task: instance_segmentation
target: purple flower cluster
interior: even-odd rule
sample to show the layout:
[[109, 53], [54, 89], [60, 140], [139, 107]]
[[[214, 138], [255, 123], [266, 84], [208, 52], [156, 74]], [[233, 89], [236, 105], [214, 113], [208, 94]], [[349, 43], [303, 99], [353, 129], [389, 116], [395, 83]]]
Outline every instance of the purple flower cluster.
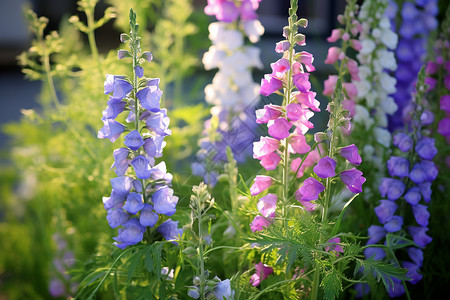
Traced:
[[[112, 190], [110, 197], [103, 197], [103, 203], [106, 210], [108, 223], [113, 228], [119, 227], [119, 235], [114, 238], [116, 246], [122, 249], [130, 245], [134, 245], [142, 240], [147, 227], [153, 228], [159, 221], [159, 215], [171, 216], [175, 213], [178, 200], [170, 187], [172, 175], [166, 171], [165, 161], [155, 164], [155, 158], [162, 157], [162, 150], [165, 145], [164, 138], [172, 133], [168, 126], [170, 121], [166, 110], [160, 108], [160, 100], [162, 92], [159, 88], [159, 78], [151, 79], [143, 77], [143, 68], [139, 65], [134, 67], [135, 81], [138, 85], [134, 86], [126, 77], [108, 74], [104, 85], [105, 89], [105, 94], [109, 94], [110, 99], [107, 107], [103, 112], [104, 127], [98, 132], [98, 138], [107, 138], [114, 143], [125, 130], [129, 131], [124, 138], [124, 146], [113, 151], [114, 163], [112, 167], [118, 177], [111, 179]], [[167, 240], [173, 240], [182, 234], [182, 229], [177, 228], [177, 222], [168, 219], [158, 227], [157, 231]], [[129, 111], [126, 121], [130, 125], [124, 125], [114, 120], [124, 111]], [[142, 52], [139, 57], [151, 59], [149, 52]], [[146, 126], [140, 126], [141, 121]]]
[[210, 15], [214, 15], [217, 19], [217, 20], [229, 23], [235, 21], [239, 16], [243, 20], [253, 20], [257, 18], [256, 12], [255, 12], [259, 5], [260, 0], [243, 0], [239, 1], [225, 0], [207, 0], [208, 4], [204, 10], [205, 14]]
[[[428, 227], [429, 213], [426, 205], [431, 201], [431, 183], [437, 177], [438, 171], [432, 160], [437, 153], [434, 143], [434, 139], [426, 136], [420, 136], [415, 144], [410, 134], [398, 133], [394, 136], [393, 143], [403, 154], [415, 153], [417, 157], [412, 163], [403, 156], [392, 156], [387, 162], [387, 167], [390, 177], [383, 178], [379, 187], [380, 194], [384, 199], [380, 200], [380, 204], [375, 208], [375, 212], [382, 226], [372, 225], [368, 231], [369, 238], [368, 245], [375, 244], [383, 240], [387, 233], [397, 233], [406, 227], [406, 231], [412, 238], [417, 247], [410, 247], [406, 250], [411, 260], [402, 262], [402, 266], [408, 269], [408, 275], [413, 280], [409, 282], [414, 284], [421, 280], [422, 276], [418, 272], [422, 266], [423, 254], [422, 249], [433, 240], [427, 235]], [[404, 215], [407, 211], [399, 211], [399, 203], [403, 201], [409, 204], [416, 224], [409, 226], [404, 225]], [[364, 251], [367, 258], [374, 256], [377, 261], [386, 257], [386, 253], [382, 248], [370, 247]], [[391, 297], [400, 295], [404, 293], [404, 288], [400, 281], [394, 281], [394, 286], [388, 292]]]
[[[56, 233], [51, 236], [56, 245], [57, 252], [53, 260], [52, 265], [52, 275], [48, 287], [50, 295], [55, 298], [64, 296], [68, 297], [75, 294], [78, 286], [77, 282], [70, 283], [71, 279], [70, 275], [67, 273], [67, 269], [73, 266], [75, 261], [73, 252], [67, 249], [67, 242], [60, 234]], [[70, 286], [70, 289], [67, 288]]]
[[[427, 40], [431, 31], [435, 30], [439, 24], [436, 18], [438, 11], [438, 7], [437, 0], [417, 0], [413, 2], [405, 1], [400, 11], [398, 6], [395, 1], [389, 0], [389, 5], [386, 14], [391, 21], [391, 25], [394, 31], [398, 25], [399, 40], [396, 52], [398, 67], [395, 73], [397, 81], [397, 91], [393, 96], [398, 106], [397, 112], [389, 118], [389, 129], [393, 131], [403, 126], [402, 116], [404, 108], [407, 107], [410, 101], [410, 96], [414, 89], [414, 85], [419, 71], [425, 58], [427, 46]], [[401, 24], [395, 24], [395, 20], [399, 14], [402, 20]]]

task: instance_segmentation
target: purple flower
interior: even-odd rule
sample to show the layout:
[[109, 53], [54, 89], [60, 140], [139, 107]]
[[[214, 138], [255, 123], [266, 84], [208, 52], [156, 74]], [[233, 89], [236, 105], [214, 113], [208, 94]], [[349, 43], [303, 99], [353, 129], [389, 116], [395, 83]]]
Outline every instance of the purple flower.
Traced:
[[407, 247], [407, 252], [412, 261], [419, 267], [421, 267], [423, 262], [423, 251], [419, 248], [413, 247], [409, 247], [408, 249]]
[[104, 93], [107, 94], [111, 93], [114, 89], [115, 79], [122, 79], [126, 76], [106, 74], [106, 79], [104, 83]]
[[217, 299], [233, 299], [233, 292], [231, 289], [230, 283], [229, 279], [226, 279], [217, 283], [214, 290], [214, 294]]
[[153, 112], [158, 112], [160, 109], [160, 100], [163, 92], [155, 85], [150, 85], [140, 90], [136, 93], [136, 97], [138, 98], [143, 108]]
[[315, 179], [311, 177], [310, 177], [305, 180], [303, 184], [298, 190], [301, 196], [301, 200], [306, 201], [312, 201], [318, 199], [319, 194], [326, 189], [324, 185]]
[[364, 254], [366, 258], [371, 258], [372, 256], [374, 260], [381, 260], [386, 257], [386, 252], [382, 248], [376, 247], [371, 247], [364, 249]]
[[[183, 229], [182, 228], [178, 228], [178, 225], [179, 221], [173, 221], [169, 218], [168, 220], [164, 222], [158, 227], [157, 231], [167, 240], [176, 240], [180, 239], [183, 233]], [[173, 244], [178, 245], [178, 243], [174, 241], [172, 241]]]
[[260, 94], [267, 97], [276, 91], [283, 87], [283, 82], [271, 75], [266, 74], [262, 80], [261, 83]]
[[152, 206], [149, 204], [145, 203], [144, 206], [141, 211], [139, 220], [141, 225], [143, 226], [147, 226], [154, 227], [158, 220], [158, 214], [156, 214], [153, 210], [153, 206]]
[[257, 175], [254, 183], [251, 187], [250, 190], [252, 196], [258, 195], [260, 193], [268, 188], [272, 185], [272, 179], [270, 176], [258, 175]]
[[126, 103], [126, 102], [119, 99], [114, 98], [110, 97], [110, 100], [107, 101], [108, 106], [106, 108], [102, 113], [103, 118], [101, 119], [115, 119], [122, 111], [123, 113]]
[[150, 178], [153, 180], [161, 180], [165, 181], [167, 185], [170, 185], [172, 181], [173, 177], [172, 174], [168, 173], [167, 174], [167, 170], [166, 165], [164, 161], [161, 161], [161, 162], [152, 168], [152, 173]]
[[116, 169], [114, 170], [117, 176], [121, 176], [125, 175], [127, 168], [128, 170], [129, 162], [128, 158], [129, 150], [123, 147], [118, 149], [114, 150], [113, 154], [115, 162], [113, 164], [111, 168], [111, 169], [115, 167]]
[[392, 218], [394, 214], [398, 207], [398, 206], [395, 202], [387, 200], [380, 200], [380, 205], [376, 206], [374, 210], [381, 224], [384, 224]]
[[433, 161], [424, 160], [421, 162], [421, 166], [425, 173], [426, 177], [426, 181], [434, 181], [436, 178], [438, 174], [438, 170], [435, 165]]
[[427, 209], [427, 206], [419, 204], [416, 205], [412, 207], [413, 214], [417, 223], [422, 226], [424, 227], [428, 226], [428, 222], [430, 215], [430, 214]]
[[412, 148], [413, 144], [413, 140], [407, 135], [403, 133], [398, 133], [394, 136], [393, 140], [393, 144], [399, 148], [402, 152], [407, 152]]
[[289, 50], [291, 45], [290, 46], [290, 42], [286, 40], [282, 41], [281, 41], [277, 43], [276, 44], [275, 51], [278, 53], [284, 53], [284, 52]]
[[149, 157], [155, 157], [156, 155], [156, 147], [155, 140], [152, 138], [147, 138], [144, 140], [144, 144], [143, 147], [145, 152], [148, 156]]
[[351, 192], [356, 193], [361, 193], [362, 191], [362, 185], [366, 180], [362, 175], [363, 173], [355, 168], [345, 171], [341, 172], [340, 177], [343, 183], [348, 187]]
[[426, 232], [429, 229], [426, 227], [409, 226], [408, 229], [409, 234], [413, 237], [413, 241], [420, 247], [424, 247], [432, 241], [432, 238], [427, 235]]
[[60, 278], [52, 278], [49, 284], [49, 292], [51, 296], [55, 298], [64, 296], [66, 289], [65, 285]]
[[107, 138], [113, 143], [115, 142], [120, 135], [124, 130], [125, 126], [118, 122], [112, 119], [105, 119], [103, 120], [102, 120], [104, 124], [103, 128], [99, 129], [97, 137], [100, 138]]
[[408, 176], [409, 172], [409, 162], [407, 158], [395, 156], [391, 156], [391, 158], [387, 161], [387, 165], [389, 172], [390, 176], [394, 176], [403, 177]]
[[143, 233], [145, 232], [145, 228], [139, 222], [137, 218], [131, 218], [126, 222], [122, 225], [126, 228], [119, 228], [119, 236], [112, 238], [117, 242], [113, 243], [118, 247], [122, 249], [130, 245], [138, 244], [143, 238]]
[[415, 264], [411, 262], [405, 261], [406, 262], [402, 262], [402, 266], [408, 270], [407, 274], [407, 277], [411, 278], [411, 282], [410, 280], [409, 283], [414, 284], [418, 283], [422, 278], [423, 277], [422, 275], [418, 273], [419, 268], [420, 267]]
[[339, 154], [352, 164], [355, 165], [360, 165], [362, 161], [361, 157], [358, 152], [358, 148], [353, 144], [342, 148], [341, 147]]
[[394, 201], [401, 197], [405, 191], [405, 187], [404, 183], [400, 180], [391, 178], [382, 178], [381, 185], [380, 183], [379, 190], [382, 197], [387, 197], [389, 200]]
[[416, 163], [413, 167], [409, 175], [409, 177], [414, 183], [419, 184], [427, 180], [427, 175], [422, 167], [422, 164], [420, 163]]
[[269, 193], [265, 196], [261, 198], [260, 199], [257, 205], [257, 207], [259, 211], [264, 217], [269, 218], [273, 218], [275, 214], [276, 207], [277, 201], [277, 196], [274, 194]]
[[121, 225], [126, 222], [129, 218], [129, 214], [125, 212], [122, 208], [110, 208], [112, 209], [108, 209], [106, 218], [110, 227], [115, 228]]
[[336, 164], [337, 164], [333, 159], [328, 156], [326, 156], [321, 159], [320, 159], [318, 163], [313, 169], [317, 176], [321, 178], [327, 178], [335, 176], [335, 172]]
[[256, 265], [255, 266], [256, 271], [254, 275], [251, 276], [250, 282], [252, 285], [256, 287], [257, 286], [265, 279], [271, 274], [273, 273], [273, 269], [272, 268], [265, 265], [261, 262]]
[[296, 121], [300, 119], [303, 115], [303, 111], [302, 106], [298, 103], [291, 103], [286, 106], [286, 112], [287, 118], [291, 121]]
[[292, 126], [292, 124], [285, 118], [278, 118], [272, 121], [269, 121], [268, 126], [268, 133], [274, 138], [278, 140], [280, 140], [289, 137], [289, 130]]
[[307, 73], [298, 73], [293, 76], [293, 81], [298, 90], [303, 93], [307, 93], [311, 88], [311, 84], [309, 81], [309, 74]]
[[435, 142], [433, 138], [426, 137], [422, 137], [422, 139], [416, 144], [415, 149], [419, 156], [424, 159], [428, 160], [432, 160], [437, 153], [437, 150], [435, 146]]
[[125, 80], [116, 78], [114, 81], [114, 87], [113, 94], [113, 98], [120, 99], [121, 99], [125, 98], [127, 94], [131, 92], [133, 88], [132, 84]]
[[178, 201], [178, 197], [173, 195], [173, 190], [167, 186], [162, 186], [164, 187], [159, 188], [152, 196], [151, 198], [154, 206], [154, 210], [159, 214], [164, 214], [168, 216], [169, 216], [173, 215], [176, 211], [176, 205]]
[[326, 242], [328, 243], [326, 244], [330, 244], [325, 247], [325, 251], [327, 252], [332, 251], [337, 255], [335, 256], [339, 256], [339, 252], [343, 253], [343, 249], [341, 245], [338, 244], [341, 242], [339, 237], [337, 237], [332, 239]]
[[285, 75], [290, 68], [290, 65], [288, 60], [284, 58], [281, 58], [281, 59], [274, 63], [271, 63], [270, 65], [272, 69], [272, 74], [270, 74], [278, 79], [282, 80]]
[[114, 192], [118, 195], [127, 195], [129, 192], [132, 186], [132, 180], [130, 177], [122, 176], [121, 177], [117, 177], [110, 179], [111, 185]]
[[414, 3], [409, 2], [405, 2], [403, 5], [401, 12], [401, 15], [403, 19], [408, 20], [412, 20], [416, 19], [419, 14], [419, 12], [417, 8], [415, 7]]
[[373, 225], [368, 228], [368, 236], [370, 237], [368, 241], [367, 242], [368, 246], [370, 244], [375, 244], [385, 237], [386, 233], [385, 229], [383, 227], [375, 225]]
[[414, 205], [418, 204], [422, 196], [421, 196], [419, 187], [414, 186], [408, 190], [404, 196], [405, 200], [410, 204], [414, 206]]
[[404, 294], [406, 292], [402, 283], [399, 279], [392, 277], [391, 278], [394, 284], [392, 287], [389, 282], [388, 294], [391, 298], [394, 297], [398, 297]]
[[431, 201], [431, 196], [432, 192], [431, 187], [431, 182], [426, 182], [419, 184], [419, 188], [421, 193], [423, 197], [425, 202], [428, 203]]
[[149, 161], [146, 157], [142, 155], [138, 155], [138, 156], [134, 158], [131, 162], [131, 164], [133, 167], [135, 171], [137, 178], [142, 179], [148, 179], [152, 173], [152, 169], [150, 167]]
[[163, 109], [158, 112], [154, 113], [145, 121], [148, 128], [149, 129], [153, 131], [157, 134], [161, 136], [166, 136], [171, 135], [171, 131], [168, 127], [170, 122], [170, 118], [166, 115], [167, 109]]
[[257, 215], [251, 223], [250, 226], [250, 228], [252, 232], [261, 231], [265, 228], [267, 228], [271, 223], [271, 221], [264, 217], [260, 215]]
[[263, 109], [260, 109], [256, 110], [256, 123], [260, 124], [264, 124], [271, 120], [274, 120], [281, 116], [281, 107], [279, 106], [268, 104], [270, 105], [265, 105]]
[[127, 197], [124, 205], [123, 208], [124, 209], [131, 214], [135, 215], [137, 213], [144, 207], [143, 198], [142, 194], [134, 192], [131, 192]]
[[144, 73], [144, 70], [142, 66], [139, 65], [135, 67], [134, 70], [136, 74], [136, 75], [138, 78], [142, 78]]
[[133, 130], [125, 136], [125, 139], [124, 144], [129, 148], [134, 151], [138, 150], [140, 147], [144, 145], [144, 141], [142, 137], [138, 131], [137, 130]]
[[119, 207], [123, 206], [121, 205], [126, 199], [126, 194], [119, 194], [112, 190], [110, 197], [103, 197], [102, 201], [103, 199], [104, 208], [107, 210], [111, 208]]
[[396, 232], [400, 230], [401, 230], [401, 226], [403, 225], [403, 218], [400, 216], [393, 216], [391, 219], [384, 224], [384, 228], [385, 228], [387, 232]]

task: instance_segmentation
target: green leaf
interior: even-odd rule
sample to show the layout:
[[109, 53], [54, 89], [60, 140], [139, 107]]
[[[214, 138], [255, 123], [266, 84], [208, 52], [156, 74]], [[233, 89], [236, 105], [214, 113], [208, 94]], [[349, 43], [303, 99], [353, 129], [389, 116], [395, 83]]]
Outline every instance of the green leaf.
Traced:
[[331, 237], [336, 236], [334, 235], [338, 234], [340, 228], [341, 222], [347, 208], [351, 203], [359, 194], [356, 194], [348, 201], [347, 202], [342, 209], [334, 227], [331, 234]]
[[361, 266], [364, 268], [363, 273], [364, 277], [374, 274], [378, 282], [381, 280], [387, 290], [391, 286], [393, 286], [392, 278], [396, 278], [403, 281], [411, 279], [406, 276], [407, 270], [402, 268], [399, 268], [392, 264], [387, 264], [381, 261], [377, 261], [370, 258], [366, 260], [357, 260], [356, 266], [358, 269], [355, 268], [355, 275], [359, 271]]
[[334, 300], [339, 294], [340, 291], [342, 291], [342, 283], [339, 277], [339, 275], [337, 271], [333, 268], [332, 269], [332, 270], [328, 272], [324, 275], [320, 285], [323, 287], [324, 291], [324, 299]]

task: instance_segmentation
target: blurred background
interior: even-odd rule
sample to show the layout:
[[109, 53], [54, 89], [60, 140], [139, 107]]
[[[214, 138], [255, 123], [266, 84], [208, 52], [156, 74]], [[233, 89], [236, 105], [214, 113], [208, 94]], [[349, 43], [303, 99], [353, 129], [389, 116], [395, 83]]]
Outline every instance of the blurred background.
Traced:
[[[46, 16], [49, 20], [48, 30], [57, 30], [62, 19], [78, 13], [82, 19], [82, 14], [77, 9], [77, 0], [36, 0], [32, 1], [20, 0], [2, 0], [0, 4], [0, 90], [2, 91], [0, 117], [0, 127], [7, 123], [20, 119], [21, 109], [37, 108], [36, 99], [40, 91], [41, 85], [40, 81], [31, 81], [24, 79], [17, 62], [16, 56], [29, 48], [31, 39], [23, 14], [23, 5], [29, 5], [40, 16]], [[305, 31], [307, 35], [307, 50], [314, 54], [317, 71], [314, 75], [318, 76], [330, 70], [331, 66], [322, 64], [326, 57], [328, 47], [325, 39], [336, 25], [336, 15], [343, 12], [345, 5], [345, 0], [308, 0], [299, 2], [299, 15], [308, 19], [310, 24]], [[289, 0], [262, 0], [258, 12], [261, 22], [265, 28], [265, 33], [258, 45], [262, 50], [262, 62], [270, 62], [278, 59], [277, 55], [273, 50], [274, 45], [281, 37], [281, 28], [287, 23], [287, 13], [289, 6]], [[115, 29], [113, 20], [96, 31], [97, 44], [100, 52], [105, 53], [119, 46], [118, 36], [120, 33]], [[0, 130], [0, 147], [2, 154], [8, 147], [8, 137]], [[105, 1], [100, 1], [96, 8], [96, 18], [101, 17], [104, 10], [109, 4]], [[193, 0], [194, 8], [202, 13], [206, 0]], [[8, 163], [4, 160], [5, 155], [1, 155], [3, 163]]]

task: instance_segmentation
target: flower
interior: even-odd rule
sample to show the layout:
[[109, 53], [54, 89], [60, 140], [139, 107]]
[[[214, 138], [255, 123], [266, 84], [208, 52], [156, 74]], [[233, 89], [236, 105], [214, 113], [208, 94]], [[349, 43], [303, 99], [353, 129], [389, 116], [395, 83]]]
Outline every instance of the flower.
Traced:
[[398, 207], [398, 206], [395, 202], [388, 200], [380, 200], [380, 205], [379, 205], [374, 209], [377, 216], [381, 224], [384, 224], [390, 220], [393, 216]]
[[214, 294], [217, 299], [234, 299], [234, 291], [231, 290], [230, 282], [229, 279], [228, 279], [221, 281], [217, 282], [217, 283], [214, 290]]
[[261, 198], [260, 199], [257, 205], [257, 207], [259, 211], [264, 217], [269, 218], [273, 218], [275, 214], [276, 207], [277, 201], [277, 196], [274, 194], [269, 193], [269, 194]]
[[173, 195], [173, 190], [167, 186], [163, 186], [156, 191], [154, 193], [151, 197], [154, 207], [155, 212], [159, 214], [163, 214], [169, 216], [173, 215], [176, 211], [176, 205], [178, 201], [178, 197]]
[[343, 183], [348, 187], [351, 192], [356, 193], [361, 193], [362, 191], [362, 185], [366, 180], [362, 175], [363, 173], [355, 168], [345, 171], [341, 172], [340, 177]]
[[125, 136], [125, 140], [124, 144], [129, 148], [134, 151], [138, 150], [140, 147], [144, 145], [144, 141], [142, 137], [138, 131], [137, 130], [133, 130]]
[[352, 164], [355, 165], [360, 165], [362, 161], [361, 157], [358, 152], [358, 148], [353, 144], [348, 146], [347, 146], [339, 149], [339, 154]]
[[159, 216], [153, 210], [153, 206], [147, 203], [145, 203], [141, 211], [140, 217], [139, 219], [140, 223], [142, 226], [146, 226], [153, 227], [157, 222], [159, 218]]
[[284, 118], [281, 117], [274, 120], [269, 121], [268, 126], [268, 131], [271, 136], [276, 139], [279, 140], [289, 137], [289, 130], [292, 126], [293, 125]]
[[413, 241], [418, 245], [421, 247], [424, 247], [432, 241], [432, 238], [427, 235], [426, 232], [429, 229], [426, 227], [409, 226], [408, 229], [409, 234], [413, 237]]
[[256, 215], [250, 226], [252, 232], [261, 231], [265, 228], [267, 228], [271, 223], [271, 221], [264, 217], [260, 215]]
[[302, 186], [298, 189], [298, 191], [301, 196], [301, 200], [306, 201], [310, 201], [317, 200], [320, 193], [325, 190], [325, 186], [321, 183], [315, 179], [311, 177], [309, 177], [304, 181]]
[[[178, 225], [179, 221], [172, 221], [170, 218], [164, 222], [158, 227], [157, 231], [167, 240], [176, 240], [180, 239], [183, 233], [183, 229], [182, 228], [178, 228]], [[170, 241], [174, 244], [177, 245], [179, 244], [175, 241]]]
[[123, 208], [124, 209], [131, 214], [135, 215], [136, 214], [144, 207], [143, 198], [142, 194], [134, 192], [128, 194], [124, 205]]
[[147, 109], [148, 111], [157, 112], [160, 110], [160, 100], [163, 93], [160, 89], [159, 91], [158, 85], [151, 85], [149, 86], [145, 86], [147, 87], [141, 89], [136, 93], [136, 97], [138, 98], [143, 108]]
[[397, 179], [388, 178], [384, 177], [386, 178], [383, 178], [379, 187], [379, 190], [382, 197], [387, 197], [389, 200], [394, 201], [401, 197], [403, 194], [405, 190], [405, 185], [402, 181]]
[[317, 165], [313, 168], [314, 172], [321, 178], [326, 178], [335, 176], [336, 161], [329, 157], [330, 156], [326, 156], [320, 160], [319, 161]]
[[335, 256], [339, 256], [339, 252], [343, 253], [343, 249], [341, 245], [338, 244], [341, 243], [339, 236], [335, 238], [331, 239], [326, 243], [330, 245], [328, 245], [325, 247], [325, 251], [327, 252], [332, 251], [337, 255]]
[[273, 269], [270, 267], [265, 265], [261, 262], [256, 265], [255, 266], [256, 271], [254, 275], [251, 276], [250, 282], [252, 285], [256, 287], [257, 286], [265, 279], [271, 274], [273, 273]]
[[120, 135], [124, 130], [125, 126], [118, 122], [112, 119], [106, 119], [102, 120], [104, 124], [104, 127], [98, 131], [98, 133], [97, 137], [100, 138], [107, 138], [113, 143], [115, 142]]
[[268, 188], [272, 185], [272, 179], [270, 176], [258, 175], [257, 175], [254, 183], [251, 187], [250, 190], [252, 196], [258, 195], [260, 193]]
[[409, 162], [407, 158], [395, 156], [391, 156], [391, 157], [387, 162], [387, 166], [389, 171], [389, 175], [392, 176], [404, 177], [408, 176], [409, 172]]

